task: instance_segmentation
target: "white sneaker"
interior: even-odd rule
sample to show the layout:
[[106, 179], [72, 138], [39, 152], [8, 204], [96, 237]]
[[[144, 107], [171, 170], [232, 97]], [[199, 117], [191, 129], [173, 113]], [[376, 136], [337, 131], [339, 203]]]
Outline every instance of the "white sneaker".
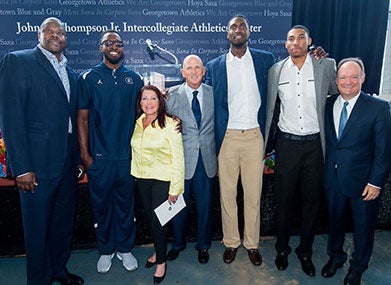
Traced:
[[136, 259], [132, 254], [131, 252], [125, 253], [116, 252], [118, 253], [116, 255], [118, 259], [122, 261], [124, 267], [129, 271], [133, 271], [137, 269], [138, 268], [138, 264]]
[[100, 273], [106, 273], [110, 270], [112, 263], [112, 259], [114, 255], [114, 252], [113, 254], [107, 255], [101, 255], [97, 263], [97, 271]]

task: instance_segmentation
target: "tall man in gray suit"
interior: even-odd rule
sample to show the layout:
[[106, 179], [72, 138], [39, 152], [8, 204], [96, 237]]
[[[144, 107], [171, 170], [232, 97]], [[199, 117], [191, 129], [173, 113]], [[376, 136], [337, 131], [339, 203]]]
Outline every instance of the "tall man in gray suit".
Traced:
[[[211, 247], [211, 205], [212, 199], [213, 179], [217, 172], [217, 161], [214, 136], [214, 115], [212, 87], [201, 83], [206, 71], [200, 58], [195, 55], [188, 55], [183, 62], [182, 75], [187, 82], [173, 87], [169, 90], [167, 104], [168, 111], [182, 120], [183, 141], [185, 160], [185, 189], [184, 198], [187, 205], [189, 205], [193, 192], [196, 201], [198, 216], [198, 233], [197, 242], [195, 248], [198, 252], [198, 259], [200, 263], [207, 263], [209, 259], [208, 249]], [[185, 241], [189, 207], [185, 207], [173, 220], [173, 227], [175, 240], [167, 256], [167, 260], [173, 260], [177, 258], [180, 251], [185, 249], [186, 245]]]
[[297, 186], [300, 186], [302, 201], [302, 223], [300, 244], [296, 249], [296, 253], [301, 263], [303, 272], [311, 276], [315, 276], [315, 268], [311, 259], [314, 236], [313, 229], [321, 191], [321, 177], [324, 154], [325, 137], [324, 132], [324, 108], [327, 96], [338, 92], [335, 82], [335, 60], [326, 58], [315, 60], [306, 52], [312, 41], [306, 27], [298, 25], [291, 28], [287, 35], [286, 48], [290, 56], [271, 67], [268, 73], [268, 86], [267, 117], [265, 130], [267, 142], [271, 128], [276, 127], [272, 124], [273, 116], [278, 117], [278, 128], [275, 148], [276, 154], [275, 181], [277, 216], [277, 238], [276, 245], [277, 255], [275, 263], [279, 270], [285, 270], [288, 265], [288, 256], [291, 251], [289, 244], [290, 234], [291, 211], [293, 196]]

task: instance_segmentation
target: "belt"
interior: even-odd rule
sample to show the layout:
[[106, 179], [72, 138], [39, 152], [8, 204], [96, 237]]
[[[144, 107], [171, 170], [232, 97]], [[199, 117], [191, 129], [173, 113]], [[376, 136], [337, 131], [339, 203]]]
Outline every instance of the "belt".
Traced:
[[313, 141], [319, 138], [320, 137], [320, 133], [313, 134], [301, 136], [302, 135], [298, 135], [287, 133], [280, 131], [279, 133], [279, 137], [282, 138], [283, 138], [296, 141]]

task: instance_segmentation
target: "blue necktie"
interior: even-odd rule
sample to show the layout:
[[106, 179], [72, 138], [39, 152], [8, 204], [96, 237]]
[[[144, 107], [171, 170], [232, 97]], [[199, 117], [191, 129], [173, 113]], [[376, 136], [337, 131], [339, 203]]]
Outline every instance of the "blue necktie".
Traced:
[[201, 111], [199, 102], [197, 98], [198, 92], [199, 91], [193, 91], [192, 108], [193, 113], [197, 123], [198, 128], [200, 126], [201, 118]]
[[341, 138], [342, 134], [347, 122], [348, 118], [347, 114], [347, 110], [346, 108], [349, 103], [345, 101], [342, 109], [341, 112], [339, 124], [338, 135], [338, 141]]

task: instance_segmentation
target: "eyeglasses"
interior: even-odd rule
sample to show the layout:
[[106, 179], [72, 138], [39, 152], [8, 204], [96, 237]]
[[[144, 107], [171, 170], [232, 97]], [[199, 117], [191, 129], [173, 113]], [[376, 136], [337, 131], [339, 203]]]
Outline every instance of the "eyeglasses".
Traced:
[[102, 42], [101, 45], [105, 45], [106, 47], [110, 47], [114, 45], [119, 48], [123, 48], [124, 47], [124, 43], [121, 41], [114, 41], [106, 40]]

